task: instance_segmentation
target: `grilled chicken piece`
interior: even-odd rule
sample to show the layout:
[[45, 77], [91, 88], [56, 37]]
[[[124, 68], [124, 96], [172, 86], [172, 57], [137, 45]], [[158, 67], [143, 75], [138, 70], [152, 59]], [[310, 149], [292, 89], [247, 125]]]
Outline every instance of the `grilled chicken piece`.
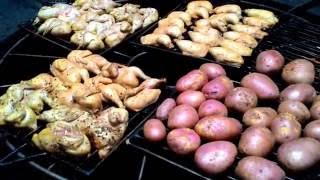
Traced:
[[38, 32], [43, 34], [44, 35], [48, 33], [49, 33], [55, 36], [61, 36], [66, 35], [71, 33], [72, 29], [70, 24], [60, 19], [56, 18], [50, 18], [52, 19], [47, 19], [44, 23], [39, 26], [38, 31]]
[[78, 45], [79, 48], [86, 48], [92, 50], [96, 50], [103, 49], [105, 46], [103, 42], [99, 37], [99, 36], [90, 32], [87, 32], [83, 30], [82, 31], [78, 31], [73, 34], [70, 39], [71, 42], [77, 45]]
[[139, 13], [142, 14], [144, 19], [142, 27], [145, 27], [158, 20], [159, 16], [158, 11], [154, 8], [141, 8], [140, 10], [139, 8]]
[[207, 55], [208, 51], [208, 46], [204, 44], [199, 43], [188, 40], [175, 40], [176, 43], [179, 48], [182, 52], [183, 54], [192, 56], [197, 57], [205, 57]]
[[261, 18], [257, 17], [244, 17], [243, 19], [243, 23], [247, 25], [260, 27], [260, 28], [264, 30], [269, 28], [273, 26], [274, 24], [266, 19]]
[[216, 46], [218, 45], [220, 40], [221, 40], [221, 36], [219, 32], [215, 33], [214, 32], [216, 31], [211, 31], [211, 33], [210, 34], [210, 30], [208, 30], [208, 33], [203, 33], [191, 31], [188, 32], [189, 35], [191, 40], [194, 42], [195, 42], [208, 45], [209, 46]]
[[191, 15], [183, 11], [174, 11], [170, 13], [167, 18], [179, 18], [184, 21], [185, 25], [190, 26], [192, 24], [191, 19]]
[[126, 88], [133, 88], [138, 86], [139, 84], [139, 79], [145, 80], [151, 78], [145, 74], [140, 68], [133, 66], [129, 66], [131, 67], [123, 67], [119, 69], [119, 73], [117, 77], [114, 79], [113, 80], [114, 83], [117, 83], [122, 86]]
[[229, 25], [230, 28], [234, 31], [246, 33], [258, 39], [262, 39], [263, 37], [268, 35], [269, 34], [265, 32], [260, 29], [259, 27], [246, 25], [240, 24], [236, 24], [234, 25]]
[[102, 96], [104, 101], [110, 101], [114, 103], [120, 108], [125, 108], [122, 101], [125, 97], [127, 89], [122, 86], [116, 83], [111, 83], [113, 84], [103, 85], [98, 86], [100, 91], [101, 91]]
[[129, 109], [138, 112], [136, 111], [140, 111], [146, 107], [156, 102], [160, 96], [161, 90], [157, 89], [151, 89], [145, 88], [147, 89], [144, 89], [140, 92], [134, 96], [127, 98], [124, 102], [125, 106]]
[[89, 154], [91, 150], [90, 142], [87, 136], [76, 126], [70, 123], [63, 121], [55, 121], [55, 122], [47, 124], [47, 127], [38, 133], [33, 135], [32, 141], [39, 149], [44, 150], [51, 153], [61, 153], [70, 155], [75, 156], [85, 156]]
[[243, 58], [237, 53], [231, 50], [221, 47], [210, 47], [209, 50], [210, 54], [218, 61], [233, 63], [239, 64], [243, 64], [244, 62]]
[[137, 94], [143, 90], [146, 89], [153, 89], [158, 88], [165, 83], [166, 83], [166, 79], [165, 78], [159, 79], [153, 78], [149, 78], [151, 79], [148, 79], [142, 82], [138, 87], [130, 89], [127, 89], [127, 91], [125, 97], [130, 97]]
[[44, 111], [39, 115], [39, 119], [41, 120], [45, 120], [47, 122], [54, 122], [63, 120], [63, 121], [67, 122], [71, 122], [79, 118], [84, 115], [84, 116], [88, 116], [89, 113], [78, 108], [74, 108], [69, 106], [60, 105], [56, 107], [49, 110]]
[[246, 45], [247, 47], [254, 48], [258, 45], [258, 43], [255, 39], [255, 38], [246, 33], [239, 32], [233, 31], [228, 31], [223, 34], [223, 38], [235, 41], [236, 42], [242, 43]]
[[165, 34], [147, 34], [149, 35], [142, 36], [140, 40], [141, 43], [146, 45], [163, 46], [170, 49], [174, 47], [174, 46], [169, 36]]
[[213, 5], [208, 1], [193, 1], [188, 3], [186, 12], [190, 14], [192, 17], [193, 18], [200, 18], [200, 17], [204, 18], [208, 18], [210, 13], [212, 13], [213, 9]]
[[222, 39], [220, 42], [220, 46], [225, 48], [228, 49], [235, 51], [240, 55], [243, 56], [251, 56], [252, 52], [252, 49], [246, 46], [242, 43], [233, 41], [228, 39]]
[[219, 6], [215, 8], [214, 8], [213, 12], [217, 14], [226, 13], [234, 13], [240, 16], [241, 16], [241, 10], [240, 6], [239, 6], [235, 4], [229, 4], [225, 5]]
[[221, 14], [215, 14], [211, 16], [210, 16], [209, 20], [212, 27], [217, 28], [221, 31], [225, 32], [226, 30], [227, 32], [227, 27], [228, 23], [235, 24], [241, 23], [240, 22], [240, 18], [242, 17], [234, 13], [223, 13]]
[[259, 9], [246, 9], [245, 12], [248, 16], [252, 17], [256, 17], [265, 19], [267, 20], [274, 25], [275, 24], [279, 21], [277, 17], [275, 16], [273, 12], [267, 10]]
[[121, 5], [111, 0], [76, 0], [73, 4], [73, 5], [78, 7], [82, 10], [94, 9], [98, 10], [102, 10], [108, 12], [109, 12], [114, 8]]
[[158, 24], [159, 27], [173, 26], [177, 26], [182, 32], [184, 30], [185, 24], [184, 26], [184, 21], [181, 19], [177, 17], [173, 18], [173, 17], [171, 18], [166, 18], [159, 21]]

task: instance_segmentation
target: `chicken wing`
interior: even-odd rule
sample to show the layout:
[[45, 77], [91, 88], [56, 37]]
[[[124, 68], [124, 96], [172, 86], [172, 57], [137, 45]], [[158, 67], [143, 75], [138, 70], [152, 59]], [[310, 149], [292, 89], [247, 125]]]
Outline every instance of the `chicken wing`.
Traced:
[[158, 20], [159, 16], [158, 11], [154, 8], [140, 8], [139, 13], [142, 14], [144, 19], [142, 27], [145, 27]]
[[265, 32], [260, 29], [259, 27], [246, 25], [240, 24], [236, 24], [234, 25], [229, 25], [230, 28], [234, 31], [246, 33], [258, 39], [262, 39], [263, 37], [268, 35], [269, 34]]
[[218, 61], [233, 63], [238, 64], [243, 64], [244, 62], [243, 58], [237, 53], [231, 50], [221, 47], [210, 47], [209, 50], [210, 54]]
[[208, 46], [204, 44], [199, 43], [188, 40], [175, 40], [176, 43], [179, 48], [182, 52], [183, 54], [196, 57], [205, 57], [207, 55], [208, 51]]
[[246, 45], [247, 47], [254, 48], [258, 45], [258, 43], [255, 39], [255, 38], [246, 33], [239, 32], [233, 31], [228, 31], [223, 34], [223, 38], [235, 41], [236, 42], [242, 43]]
[[193, 42], [195, 42], [208, 45], [209, 46], [216, 46], [218, 45], [221, 38], [220, 34], [218, 33], [206, 33], [206, 34], [198, 32], [190, 31], [189, 30], [188, 34]]
[[140, 41], [142, 44], [149, 45], [159, 46], [163, 46], [170, 49], [174, 47], [174, 46], [169, 36], [165, 34], [147, 34], [149, 35], [142, 36], [140, 39]]
[[242, 43], [227, 39], [222, 39], [220, 42], [220, 46], [225, 48], [228, 49], [236, 51], [237, 53], [238, 54], [242, 56], [251, 56], [252, 52], [252, 49], [246, 46]]
[[257, 17], [244, 17], [243, 19], [243, 23], [247, 25], [260, 27], [260, 28], [264, 30], [269, 28], [274, 25], [273, 23], [265, 19]]
[[241, 10], [240, 6], [239, 6], [235, 4], [229, 4], [225, 5], [219, 6], [215, 8], [214, 8], [213, 12], [217, 14], [226, 13], [234, 13], [240, 16], [241, 16]]
[[261, 9], [246, 9], [245, 12], [248, 16], [252, 17], [256, 17], [265, 19], [269, 21], [270, 23], [275, 24], [279, 21], [277, 17], [275, 16], [273, 12], [267, 10]]
[[227, 32], [227, 25], [230, 23], [234, 24], [238, 24], [240, 22], [240, 18], [237, 14], [233, 13], [223, 13], [221, 14], [215, 14], [211, 16], [210, 16], [209, 20], [212, 27], [217, 28], [221, 31], [225, 32], [226, 30]]
[[160, 95], [161, 91], [160, 89], [151, 89], [145, 88], [147, 89], [144, 89], [140, 92], [134, 96], [132, 96], [128, 98], [124, 101], [125, 106], [129, 109], [138, 112], [136, 111], [140, 111], [146, 107], [156, 102], [158, 99]]
[[170, 13], [167, 18], [179, 18], [184, 21], [185, 25], [190, 26], [192, 24], [191, 19], [191, 15], [183, 11], [174, 11]]

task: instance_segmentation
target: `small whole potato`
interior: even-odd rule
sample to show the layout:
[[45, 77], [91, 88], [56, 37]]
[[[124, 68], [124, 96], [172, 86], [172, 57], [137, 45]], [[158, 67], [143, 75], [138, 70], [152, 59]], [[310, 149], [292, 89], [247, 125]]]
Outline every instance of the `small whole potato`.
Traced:
[[231, 92], [229, 92], [225, 99], [225, 105], [230, 109], [243, 113], [252, 108], [256, 107], [258, 102], [258, 99], [254, 91], [250, 89], [242, 87], [236, 87], [238, 88], [234, 88]]
[[313, 83], [315, 76], [315, 70], [314, 66], [310, 61], [303, 59], [297, 59], [295, 60], [294, 60], [285, 65], [282, 72], [282, 76], [283, 80], [290, 84], [304, 83], [311, 84]]
[[284, 113], [286, 112], [291, 114], [295, 116], [300, 123], [303, 124], [309, 121], [310, 117], [311, 116], [309, 111], [307, 107], [302, 103], [299, 101], [287, 100], [282, 102], [281, 102], [278, 108], [278, 113]]
[[207, 99], [215, 99], [220, 100], [224, 99], [227, 95], [234, 87], [233, 83], [228, 77], [224, 76], [220, 76], [210, 81], [206, 84], [204, 86], [202, 89], [203, 94], [204, 94]]
[[316, 120], [314, 121], [313, 121], [307, 124], [304, 129], [304, 136], [313, 138], [319, 141], [320, 141], [320, 120]]
[[298, 84], [294, 84], [290, 85], [283, 90], [280, 94], [280, 101], [290, 100], [299, 101], [305, 104], [311, 104], [316, 96], [316, 90], [309, 84], [305, 84], [302, 83]]
[[146, 121], [143, 128], [144, 136], [148, 141], [153, 142], [159, 142], [166, 138], [166, 129], [164, 125], [161, 120], [155, 119], [151, 119]]
[[242, 127], [241, 123], [237, 120], [233, 118], [218, 116], [207, 116], [199, 120], [194, 129], [203, 139], [211, 141], [218, 140], [231, 140], [240, 135], [242, 128]]
[[176, 90], [180, 92], [188, 90], [198, 90], [202, 88], [208, 81], [208, 79], [207, 75], [203, 72], [199, 70], [193, 70], [191, 71], [179, 79], [176, 84]]
[[260, 73], [250, 73], [242, 78], [241, 82], [241, 86], [251, 89], [255, 92], [259, 99], [266, 100], [270, 100], [277, 99], [279, 96], [279, 89], [276, 84], [272, 81], [272, 79], [265, 75]]
[[239, 143], [239, 151], [244, 154], [246, 155], [253, 156], [259, 156], [263, 157], [269, 154], [271, 151], [275, 143], [275, 139], [272, 133], [268, 128], [264, 127], [257, 127], [253, 126], [248, 128], [242, 133]]
[[310, 113], [313, 120], [318, 119], [320, 119], [320, 95], [318, 95], [315, 99], [310, 109]]
[[312, 138], [306, 137], [305, 138], [301, 138], [291, 141], [285, 143], [280, 146], [277, 152], [277, 157], [280, 162], [287, 168], [294, 171], [300, 171], [309, 168], [319, 162], [320, 158], [320, 142]]
[[285, 142], [286, 142], [299, 138], [301, 134], [301, 126], [300, 124], [297, 120], [295, 116], [289, 113], [279, 113], [274, 119], [271, 124], [271, 129], [274, 135], [277, 142], [281, 144]]
[[199, 70], [203, 72], [207, 75], [209, 80], [215, 79], [217, 77], [222, 75], [226, 76], [226, 72], [222, 66], [218, 64], [212, 63], [205, 63], [200, 66]]
[[237, 153], [237, 149], [235, 145], [230, 142], [226, 141], [217, 141], [213, 142], [207, 143], [199, 147], [195, 153], [194, 160], [198, 168], [209, 174], [216, 174], [220, 173], [224, 171], [232, 165], [235, 160]]
[[194, 130], [187, 128], [178, 128], [180, 129], [175, 129], [169, 132], [167, 138], [167, 143], [170, 149], [177, 154], [181, 155], [185, 155], [193, 153], [200, 145], [201, 141], [199, 136]]
[[199, 118], [197, 111], [191, 106], [187, 105], [178, 105], [169, 112], [167, 125], [169, 129], [182, 128], [193, 128], [196, 124], [198, 122]]
[[249, 109], [249, 110], [245, 112], [245, 113], [242, 120], [245, 125], [250, 126], [255, 126], [270, 127], [273, 120], [277, 115], [277, 112], [273, 109], [269, 107], [257, 107], [255, 108]]
[[168, 119], [168, 115], [171, 110], [176, 106], [176, 103], [174, 99], [172, 98], [168, 98], [164, 100], [157, 109], [156, 114], [156, 118], [157, 118], [161, 120], [166, 120]]
[[250, 180], [283, 180], [285, 177], [285, 172], [274, 162], [261, 157], [252, 156], [248, 156], [240, 160], [236, 167], [235, 171], [236, 175], [240, 177], [241, 179]]
[[257, 56], [256, 63], [256, 70], [261, 73], [271, 75], [276, 73], [281, 72], [285, 62], [284, 58], [281, 54], [281, 53], [275, 50], [267, 50], [262, 52]]
[[213, 99], [209, 99], [209, 100], [204, 101], [200, 106], [198, 110], [198, 113], [200, 118], [211, 115], [220, 116], [225, 116], [225, 118], [228, 114], [228, 111], [225, 105], [219, 101]]
[[186, 104], [191, 106], [197, 109], [200, 105], [200, 104], [206, 100], [206, 99], [202, 92], [201, 91], [187, 90], [183, 92], [177, 97], [176, 101], [178, 105], [182, 104]]

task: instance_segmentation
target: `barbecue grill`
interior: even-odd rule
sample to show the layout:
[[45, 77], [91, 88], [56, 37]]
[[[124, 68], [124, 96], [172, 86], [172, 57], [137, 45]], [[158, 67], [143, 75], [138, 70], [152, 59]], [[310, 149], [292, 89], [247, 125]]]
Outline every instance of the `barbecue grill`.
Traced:
[[[195, 58], [182, 55], [178, 50], [168, 50], [139, 44], [139, 38], [153, 30], [157, 26], [156, 22], [147, 29], [141, 29], [128, 37], [119, 46], [97, 52], [111, 61], [140, 67], [147, 74], [153, 77], [167, 77], [168, 82], [157, 102], [138, 113], [130, 113], [129, 125], [125, 135], [112, 155], [105, 160], [100, 160], [95, 151], [86, 159], [75, 159], [53, 155], [38, 150], [29, 143], [32, 134], [43, 128], [45, 124], [40, 124], [38, 129], [33, 132], [0, 126], [0, 170], [7, 170], [8, 178], [21, 169], [28, 165], [26, 172], [41, 172], [55, 179], [72, 179], [104, 176], [105, 177], [121, 179], [130, 175], [129, 179], [140, 179], [184, 177], [198, 179], [237, 179], [232, 170], [226, 172], [218, 176], [210, 176], [198, 170], [195, 166], [191, 158], [179, 158], [172, 153], [165, 144], [151, 145], [144, 138], [142, 132], [142, 126], [145, 121], [153, 116], [157, 106], [165, 97], [176, 97], [176, 92], [174, 86], [178, 78], [189, 71], [198, 67], [202, 64], [208, 62], [214, 62], [213, 58]], [[255, 63], [254, 58], [262, 51], [268, 49], [275, 49], [280, 51], [288, 61], [298, 58], [307, 58], [315, 64], [317, 74], [320, 74], [320, 64], [315, 60], [320, 58], [320, 25], [316, 24], [319, 16], [307, 12], [312, 11], [316, 5], [320, 6], [320, 2], [311, 0], [307, 2], [301, 1], [296, 1], [294, 6], [287, 3], [282, 3], [271, 1], [256, 1], [231, 0], [222, 1], [215, 5], [230, 3], [238, 4], [243, 8], [256, 7], [272, 10], [280, 18], [280, 22], [269, 31], [269, 35], [261, 41], [251, 57], [246, 58], [245, 64], [241, 66], [231, 66], [227, 64], [222, 64], [230, 77], [235, 83], [239, 82], [243, 75], [254, 71]], [[4, 42], [9, 45], [0, 60], [0, 94], [3, 94], [10, 85], [25, 79], [29, 79], [42, 72], [48, 72], [50, 62], [61, 57], [65, 57], [74, 46], [64, 39], [41, 35], [37, 33], [35, 28], [28, 22], [19, 25], [19, 31]], [[170, 11], [184, 9], [186, 2], [177, 1], [169, 5], [160, 1], [145, 0], [130, 1], [130, 2], [157, 8], [161, 18], [166, 16]], [[320, 179], [319, 165], [302, 173], [296, 174], [288, 174], [287, 179]], [[319, 93], [320, 87], [319, 75], [313, 85]], [[275, 80], [282, 90], [282, 82], [279, 78]], [[275, 159], [274, 152], [269, 158]], [[125, 173], [121, 174], [115, 173], [120, 170]], [[37, 175], [42, 179], [48, 176]]]

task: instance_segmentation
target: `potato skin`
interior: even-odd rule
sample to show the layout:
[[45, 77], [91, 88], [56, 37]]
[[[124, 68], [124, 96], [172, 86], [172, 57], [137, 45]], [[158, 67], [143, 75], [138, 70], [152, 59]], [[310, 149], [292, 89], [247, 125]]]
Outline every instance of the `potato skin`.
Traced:
[[311, 118], [315, 120], [316, 119], [320, 119], [320, 95], [318, 95], [314, 100], [314, 101], [310, 109]]
[[202, 91], [207, 99], [215, 99], [220, 100], [224, 99], [227, 95], [234, 87], [233, 83], [228, 77], [224, 76], [220, 76], [210, 81], [206, 84], [203, 86]]
[[285, 178], [285, 172], [274, 162], [261, 157], [252, 156], [248, 156], [240, 160], [236, 167], [235, 172], [241, 179], [252, 180], [257, 180], [255, 179], [264, 180], [281, 180]]
[[319, 162], [320, 158], [320, 142], [312, 138], [306, 137], [287, 142], [283, 144], [279, 147], [277, 156], [279, 161], [287, 168], [294, 171], [299, 171], [304, 170], [312, 166], [318, 162]]
[[275, 50], [267, 50], [262, 52], [257, 56], [256, 63], [256, 70], [261, 73], [271, 75], [281, 71], [282, 67], [283, 69], [284, 63], [285, 63], [284, 58], [281, 54], [281, 53]]
[[176, 101], [178, 105], [182, 104], [186, 104], [191, 106], [197, 109], [200, 105], [200, 104], [206, 100], [206, 99], [202, 92], [201, 91], [187, 90], [183, 92], [177, 97]]
[[233, 164], [234, 161], [237, 154], [237, 149], [235, 145], [230, 142], [226, 141], [217, 141], [213, 142], [207, 143], [198, 148], [195, 154], [194, 160], [196, 164], [200, 169], [209, 174], [215, 174], [220, 173], [224, 171]]
[[250, 73], [242, 78], [241, 82], [241, 86], [251, 89], [257, 94], [258, 98], [264, 100], [268, 100], [277, 99], [279, 96], [279, 89], [276, 84], [272, 81], [272, 79], [265, 75], [260, 73]]
[[304, 136], [313, 138], [319, 141], [320, 141], [320, 120], [316, 120], [314, 121], [313, 121], [307, 124], [304, 129]]
[[207, 116], [199, 120], [194, 129], [202, 138], [210, 141], [219, 140], [231, 140], [239, 135], [240, 135], [242, 127], [241, 123], [237, 120], [233, 118], [217, 116]]
[[291, 114], [295, 116], [300, 123], [303, 124], [309, 121], [310, 117], [311, 116], [309, 111], [307, 107], [302, 103], [298, 101], [288, 100], [281, 102], [279, 106], [278, 107], [278, 113], [284, 113], [286, 112]]
[[180, 155], [185, 155], [193, 153], [200, 145], [201, 141], [199, 136], [194, 130], [187, 128], [178, 128], [180, 129], [175, 129], [169, 132], [167, 136], [167, 143], [170, 149], [174, 152]]
[[252, 108], [256, 107], [258, 102], [258, 99], [254, 91], [250, 89], [242, 87], [236, 87], [238, 88], [234, 88], [231, 92], [229, 92], [225, 99], [225, 105], [229, 108], [239, 112], [243, 113]]
[[303, 59], [297, 59], [295, 60], [294, 60], [285, 65], [282, 72], [282, 76], [283, 80], [290, 84], [305, 83], [309, 84], [313, 83], [315, 76], [315, 70], [314, 66], [310, 61]]
[[273, 109], [269, 107], [257, 107], [255, 108], [249, 109], [249, 110], [245, 112], [245, 113], [242, 120], [245, 125], [250, 126], [255, 126], [270, 127], [273, 120], [277, 115], [277, 112]]
[[188, 73], [180, 78], [177, 82], [176, 85], [176, 89], [181, 92], [183, 91], [190, 90], [197, 90], [201, 89], [203, 85], [204, 85], [208, 82], [208, 78], [206, 74], [203, 72], [199, 70], [193, 70]]
[[187, 105], [179, 105], [177, 106], [169, 112], [168, 120], [167, 124], [168, 128], [172, 129], [179, 128], [192, 128], [195, 126], [199, 119], [197, 111], [191, 106]]
[[242, 134], [239, 143], [239, 151], [244, 154], [246, 155], [253, 156], [259, 156], [263, 157], [270, 153], [275, 143], [275, 139], [272, 133], [268, 128], [252, 126], [252, 127], [247, 128]]
[[290, 85], [283, 90], [280, 94], [280, 101], [291, 100], [299, 101], [305, 104], [311, 104], [316, 96], [316, 90], [309, 84], [300, 83], [298, 84], [294, 84]]
[[274, 135], [277, 142], [281, 144], [295, 139], [299, 138], [301, 134], [301, 126], [299, 122], [297, 120], [295, 116], [289, 113], [279, 113], [274, 119], [271, 125], [271, 129]]
[[213, 99], [209, 99], [209, 100], [204, 101], [200, 106], [198, 110], [198, 113], [200, 118], [211, 115], [220, 116], [225, 116], [225, 118], [228, 114], [228, 111], [225, 105], [219, 101]]
[[144, 136], [148, 141], [153, 142], [159, 142], [166, 138], [166, 129], [164, 125], [161, 121], [162, 120], [155, 119], [151, 119], [147, 121], [146, 121], [143, 128]]
[[176, 106], [176, 103], [174, 99], [172, 98], [168, 98], [166, 99], [161, 103], [157, 109], [156, 113], [156, 117], [161, 120], [165, 120], [168, 119], [168, 115], [171, 110]]
[[215, 79], [217, 77], [222, 75], [226, 76], [226, 72], [222, 66], [218, 64], [212, 63], [205, 63], [201, 65], [199, 69], [200, 70], [205, 73], [208, 77], [209, 80]]

